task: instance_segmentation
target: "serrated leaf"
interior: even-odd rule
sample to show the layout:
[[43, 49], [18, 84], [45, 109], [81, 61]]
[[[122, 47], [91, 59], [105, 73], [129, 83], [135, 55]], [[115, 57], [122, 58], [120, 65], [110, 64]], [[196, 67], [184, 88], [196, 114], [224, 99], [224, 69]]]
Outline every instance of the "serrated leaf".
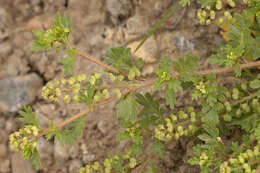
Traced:
[[85, 120], [86, 116], [85, 116], [81, 118], [72, 122], [67, 126], [70, 129], [66, 129], [61, 132], [56, 132], [57, 139], [60, 141], [61, 146], [69, 145], [72, 146], [77, 140], [79, 136], [82, 136], [84, 128], [85, 128]]
[[40, 159], [40, 155], [38, 151], [36, 150], [33, 154], [31, 158], [32, 165], [34, 165], [37, 170], [40, 168], [41, 164]]
[[131, 53], [130, 48], [126, 48], [122, 46], [121, 47], [115, 48], [111, 48], [111, 49], [107, 51], [107, 56], [110, 58], [105, 59], [105, 62], [111, 64], [117, 69], [119, 70], [128, 72], [131, 67], [133, 66], [132, 61], [132, 57]]
[[253, 89], [255, 89], [260, 88], [260, 80], [256, 79], [252, 81], [251, 81], [249, 86]]
[[206, 112], [202, 118], [202, 122], [203, 122], [208, 125], [214, 126], [218, 124], [219, 122], [219, 117], [217, 112], [213, 110], [209, 111], [207, 114]]
[[121, 141], [125, 140], [129, 138], [129, 134], [127, 132], [123, 132], [118, 134], [117, 135], [116, 139], [119, 141]]
[[176, 92], [172, 89], [170, 89], [168, 88], [165, 94], [166, 104], [171, 106], [169, 107], [172, 109], [173, 109], [176, 102], [176, 98], [177, 96]]
[[157, 140], [156, 140], [152, 147], [152, 151], [157, 155], [162, 158], [164, 157], [165, 147], [163, 143], [161, 141]]
[[36, 117], [34, 111], [33, 113], [32, 108], [28, 106], [28, 107], [26, 106], [24, 107], [25, 111], [19, 111], [19, 114], [23, 116], [22, 118], [19, 118], [20, 121], [26, 124], [31, 124], [36, 126], [39, 127], [39, 121]]
[[194, 165], [198, 165], [200, 163], [200, 159], [199, 159], [195, 157], [194, 158], [190, 158], [188, 161], [189, 164]]
[[67, 74], [73, 74], [73, 67], [75, 66], [76, 52], [76, 48], [74, 48], [66, 51], [68, 55], [67, 57], [61, 59], [61, 62], [64, 66], [64, 73]]
[[161, 108], [160, 107], [159, 101], [156, 100], [152, 98], [151, 94], [150, 93], [146, 93], [145, 96], [141, 95], [140, 93], [136, 93], [136, 101], [140, 104], [144, 106], [140, 113], [142, 115], [154, 114], [158, 115], [162, 115], [164, 112], [165, 111]]
[[180, 80], [179, 80], [175, 78], [171, 79], [168, 83], [168, 88], [174, 90], [175, 92], [180, 91], [183, 89], [181, 85], [181, 84]]
[[138, 103], [133, 99], [131, 95], [128, 95], [126, 99], [122, 100], [119, 104], [118, 103], [116, 107], [117, 109], [117, 115], [119, 119], [123, 119], [125, 121], [129, 121], [133, 123], [135, 123], [137, 119], [137, 115], [139, 114], [138, 105]]

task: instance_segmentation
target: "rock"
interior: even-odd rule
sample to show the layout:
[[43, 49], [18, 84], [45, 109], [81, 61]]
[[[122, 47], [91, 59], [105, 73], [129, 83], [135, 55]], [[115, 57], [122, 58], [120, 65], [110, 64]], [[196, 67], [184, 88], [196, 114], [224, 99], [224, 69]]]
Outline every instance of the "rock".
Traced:
[[42, 79], [37, 75], [33, 73], [32, 74], [21, 77], [11, 77], [5, 78], [0, 80], [0, 89], [1, 87], [0, 94], [0, 111], [5, 112], [14, 112], [18, 111], [18, 109], [25, 105], [26, 105], [34, 101], [34, 100], [37, 95], [37, 93], [42, 86]]
[[5, 173], [10, 172], [10, 161], [7, 159], [3, 161], [0, 161], [1, 165], [0, 163], [0, 171], [1, 173]]
[[76, 145], [73, 145], [73, 146], [69, 148], [69, 156], [74, 159], [78, 157], [79, 157], [80, 154], [78, 145], [74, 144]]
[[88, 164], [94, 161], [95, 159], [96, 161], [96, 159], [95, 155], [91, 154], [86, 154], [88, 155], [83, 155], [83, 156], [82, 160], [84, 164]]
[[11, 43], [9, 42], [1, 42], [0, 51], [0, 58], [3, 59], [7, 59], [8, 55], [10, 55], [10, 54], [12, 50]]
[[183, 36], [177, 36], [173, 38], [173, 42], [175, 43], [176, 47], [177, 47], [183, 52], [190, 51], [195, 49], [195, 44], [189, 40], [188, 40]]
[[144, 67], [142, 71], [142, 73], [145, 77], [145, 75], [149, 75], [153, 73], [154, 71], [154, 67], [151, 65], [148, 65], [144, 66]]
[[126, 32], [129, 34], [136, 34], [134, 35], [146, 33], [149, 29], [148, 20], [143, 16], [138, 13], [132, 17], [129, 18], [126, 23], [126, 30], [127, 28]]
[[35, 172], [30, 163], [28, 160], [24, 160], [21, 154], [16, 152], [12, 154], [11, 157], [12, 173], [35, 173]]
[[6, 122], [5, 127], [5, 131], [8, 133], [10, 133], [16, 130], [17, 129], [16, 120], [18, 120], [13, 117], [11, 117], [7, 119]]
[[[138, 58], [142, 58], [145, 63], [154, 63], [156, 61], [156, 57], [158, 52], [158, 49], [156, 41], [154, 37], [155, 36], [153, 36], [149, 38], [141, 47], [135, 54]], [[134, 52], [134, 51], [139, 44], [141, 42], [136, 41], [128, 45], [129, 49], [130, 47], [133, 54]]]
[[69, 172], [71, 173], [75, 173], [79, 172], [79, 170], [81, 166], [81, 161], [77, 159], [73, 160], [69, 163]]
[[61, 164], [63, 163], [69, 158], [68, 149], [65, 145], [65, 147], [63, 147], [57, 142], [54, 146], [54, 156], [55, 160], [57, 163], [61, 163]]
[[7, 72], [8, 76], [14, 76], [21, 75], [25, 75], [30, 69], [27, 64], [26, 60], [23, 58], [24, 54], [21, 50], [17, 49], [19, 50], [15, 50], [13, 54], [10, 56], [9, 57], [7, 61], [7, 64], [5, 64], [5, 71]]
[[113, 24], [117, 24], [121, 22], [129, 16], [133, 7], [132, 8], [132, 4], [130, 0], [106, 0], [106, 8], [109, 13], [111, 16], [111, 22], [112, 20]]
[[100, 120], [97, 125], [98, 130], [104, 135], [108, 133], [112, 127], [112, 125], [113, 124], [109, 123], [109, 121], [106, 122], [102, 120]]
[[5, 127], [5, 117], [4, 119], [3, 114], [2, 116], [0, 112], [0, 129], [4, 129]]
[[[1, 20], [0, 25], [0, 40], [8, 36], [8, 32], [6, 28], [8, 28], [8, 26], [10, 23], [11, 20], [12, 22], [11, 18], [9, 14], [5, 9], [0, 7], [0, 22]], [[1, 46], [2, 48], [2, 44], [1, 42]]]
[[6, 158], [7, 154], [7, 148], [5, 144], [0, 144], [0, 158]]

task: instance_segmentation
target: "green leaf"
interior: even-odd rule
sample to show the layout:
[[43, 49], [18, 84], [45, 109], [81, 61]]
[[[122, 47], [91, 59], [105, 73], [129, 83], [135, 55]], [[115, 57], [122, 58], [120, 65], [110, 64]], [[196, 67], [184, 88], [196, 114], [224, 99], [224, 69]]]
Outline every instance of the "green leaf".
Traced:
[[160, 107], [159, 101], [154, 99], [153, 98], [150, 93], [146, 93], [145, 96], [141, 95], [140, 93], [136, 93], [135, 95], [136, 97], [136, 101], [140, 104], [144, 106], [140, 113], [142, 115], [147, 115], [152, 114], [150, 115], [154, 114], [158, 116], [163, 114], [164, 113], [164, 109]]
[[174, 92], [180, 91], [183, 90], [180, 80], [176, 79], [178, 78], [175, 78], [171, 79], [168, 83], [168, 88], [174, 90]]
[[190, 158], [188, 161], [189, 164], [194, 165], [198, 165], [200, 163], [200, 159], [199, 159], [195, 157], [194, 158]]
[[252, 81], [251, 81], [249, 86], [253, 89], [255, 89], [260, 88], [260, 80], [256, 79]]
[[127, 132], [123, 132], [118, 134], [117, 135], [116, 139], [119, 141], [121, 141], [125, 140], [129, 138], [129, 134]]
[[169, 107], [172, 109], [173, 109], [176, 102], [176, 98], [177, 96], [176, 92], [172, 89], [170, 89], [168, 88], [165, 94], [166, 104], [171, 106]]
[[125, 121], [129, 121], [133, 123], [135, 123], [137, 119], [137, 115], [139, 114], [138, 106], [138, 102], [133, 99], [132, 96], [133, 95], [130, 95], [128, 96], [116, 106], [117, 110], [117, 115], [119, 119], [123, 119]]
[[36, 126], [39, 127], [39, 121], [36, 117], [34, 111], [33, 113], [32, 108], [28, 106], [28, 107], [26, 106], [24, 107], [25, 111], [19, 111], [19, 114], [23, 116], [22, 118], [19, 118], [20, 121], [26, 124], [31, 124]]
[[67, 57], [61, 59], [61, 62], [64, 66], [64, 73], [67, 74], [73, 74], [73, 68], [75, 65], [76, 52], [77, 52], [76, 48], [74, 48], [66, 51], [68, 55]]
[[213, 110], [209, 111], [208, 113], [204, 113], [206, 114], [202, 117], [202, 122], [203, 122], [208, 125], [214, 126], [218, 124], [219, 122], [219, 117], [217, 112]]
[[77, 140], [78, 136], [82, 136], [84, 128], [85, 128], [85, 122], [86, 116], [83, 116], [83, 117], [79, 119], [72, 122], [67, 126], [70, 129], [66, 129], [61, 132], [57, 131], [56, 134], [57, 140], [59, 140], [62, 147], [63, 146], [68, 145], [72, 146]]
[[152, 151], [157, 155], [162, 158], [164, 157], [165, 147], [163, 143], [161, 141], [157, 140], [156, 140], [152, 147]]
[[36, 150], [37, 151], [33, 152], [33, 154], [31, 158], [32, 165], [34, 165], [37, 170], [40, 168], [41, 164], [40, 159], [40, 155], [38, 151]]
[[190, 0], [180, 0], [180, 2], [179, 3], [184, 7], [188, 5], [190, 5]]
[[[126, 48], [122, 46], [121, 47], [115, 48], [111, 48], [111, 49], [107, 51], [107, 56], [110, 58], [105, 59], [105, 62], [109, 64], [111, 64], [117, 69], [123, 71], [128, 72], [131, 67], [133, 66], [132, 61], [132, 57], [131, 53], [130, 48]], [[140, 67], [140, 60], [138, 60], [138, 64]]]

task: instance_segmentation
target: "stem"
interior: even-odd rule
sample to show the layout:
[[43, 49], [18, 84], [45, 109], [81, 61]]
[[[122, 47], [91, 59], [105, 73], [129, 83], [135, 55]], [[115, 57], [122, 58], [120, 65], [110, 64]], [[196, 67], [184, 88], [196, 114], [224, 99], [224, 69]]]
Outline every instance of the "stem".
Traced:
[[79, 51], [77, 51], [77, 54], [82, 57], [102, 67], [105, 69], [106, 69], [112, 72], [121, 74], [126, 77], [128, 76], [127, 73], [126, 73], [122, 71], [120, 71], [107, 65], [100, 61], [90, 57], [83, 53]]
[[249, 95], [250, 96], [244, 97], [244, 98], [233, 103], [232, 106], [234, 106], [244, 102], [252, 99], [257, 96], [258, 96], [258, 93], [256, 92]]
[[[203, 76], [208, 75], [212, 73], [216, 74], [220, 74], [234, 71], [236, 67], [232, 67], [228, 68], [224, 67], [226, 68], [220, 68], [209, 70], [200, 71], [196, 72], [197, 74], [198, 75]], [[241, 64], [240, 68], [243, 69], [253, 68], [256, 67], [260, 66], [260, 61], [252, 61], [254, 62], [244, 63], [246, 64]]]

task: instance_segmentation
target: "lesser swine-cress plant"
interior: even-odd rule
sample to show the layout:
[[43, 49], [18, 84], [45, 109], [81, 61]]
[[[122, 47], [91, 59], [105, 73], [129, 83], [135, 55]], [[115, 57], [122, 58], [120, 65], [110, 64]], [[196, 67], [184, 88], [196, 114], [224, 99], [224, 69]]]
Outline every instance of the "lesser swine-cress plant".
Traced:
[[[70, 42], [69, 35], [71, 31], [70, 18], [66, 15], [62, 16], [58, 13], [52, 27], [44, 31], [32, 31], [37, 38], [31, 51], [46, 51], [56, 48], [58, 53], [61, 49], [66, 51], [68, 57], [60, 59], [64, 67], [65, 77], [49, 83], [41, 89], [43, 98], [51, 102], [62, 102], [66, 104], [75, 103], [87, 104], [89, 108], [71, 117], [59, 124], [50, 123], [49, 128], [41, 128], [35, 114], [30, 107], [25, 107], [25, 111], [19, 111], [22, 116], [21, 120], [27, 126], [10, 135], [10, 143], [13, 148], [21, 152], [25, 159], [31, 159], [36, 168], [40, 168], [40, 154], [37, 149], [37, 140], [43, 136], [48, 140], [53, 139], [63, 145], [73, 145], [83, 133], [86, 118], [88, 113], [101, 106], [115, 100], [119, 100], [116, 113], [120, 123], [125, 130], [116, 136], [118, 140], [129, 140], [132, 144], [124, 153], [105, 159], [103, 164], [96, 162], [80, 168], [79, 173], [106, 173], [119, 172], [123, 173], [134, 171], [151, 173], [158, 171], [153, 163], [155, 156], [163, 158], [165, 148], [172, 142], [184, 138], [188, 138], [196, 144], [193, 148], [194, 156], [187, 161], [193, 165], [199, 165], [201, 172], [206, 173], [210, 172], [231, 173], [256, 173], [260, 171], [260, 110], [260, 75], [257, 69], [260, 65], [259, 59], [260, 55], [260, 2], [256, 0], [196, 0], [202, 6], [198, 11], [199, 23], [208, 25], [214, 21], [223, 30], [222, 34], [227, 42], [221, 45], [208, 60], [212, 64], [216, 64], [223, 67], [205, 70], [199, 70], [199, 57], [191, 55], [174, 60], [162, 56], [160, 66], [156, 71], [156, 77], [152, 78], [144, 76], [140, 72], [143, 64], [142, 60], [132, 55], [130, 49], [122, 46], [110, 49], [107, 53], [107, 58], [104, 63], [88, 56], [80, 51]], [[89, 77], [84, 74], [73, 76], [73, 69], [77, 56], [84, 58], [104, 68], [104, 71], [92, 73]], [[151, 35], [173, 14], [180, 8], [190, 4], [190, 0], [181, 0], [147, 35], [134, 51], [135, 53]], [[175, 108], [176, 98], [181, 91], [189, 91], [195, 103], [194, 107], [187, 105], [182, 109]], [[153, 87], [153, 91], [165, 92], [165, 104], [161, 103], [150, 93], [143, 94], [139, 91], [146, 87]], [[237, 80], [231, 81], [228, 86], [220, 82], [221, 74], [228, 74]], [[142, 150], [146, 147], [145, 140], [153, 144], [151, 154], [144, 154]], [[240, 136], [233, 136], [235, 130], [240, 132]], [[109, 79], [108, 84], [103, 84], [104, 79]]]

